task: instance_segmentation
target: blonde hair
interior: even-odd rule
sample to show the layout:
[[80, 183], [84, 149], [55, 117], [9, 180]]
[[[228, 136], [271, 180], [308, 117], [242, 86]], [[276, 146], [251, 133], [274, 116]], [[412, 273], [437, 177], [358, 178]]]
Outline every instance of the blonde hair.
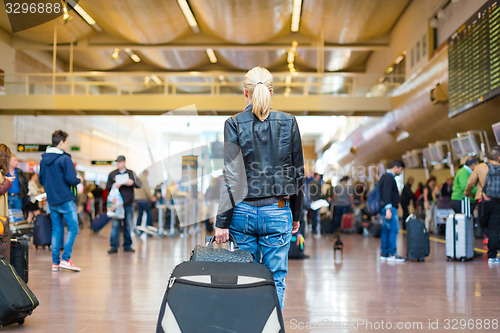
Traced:
[[255, 67], [246, 73], [243, 84], [245, 89], [251, 98], [253, 107], [252, 112], [263, 122], [269, 115], [271, 104], [271, 93], [273, 77], [269, 71], [262, 67]]

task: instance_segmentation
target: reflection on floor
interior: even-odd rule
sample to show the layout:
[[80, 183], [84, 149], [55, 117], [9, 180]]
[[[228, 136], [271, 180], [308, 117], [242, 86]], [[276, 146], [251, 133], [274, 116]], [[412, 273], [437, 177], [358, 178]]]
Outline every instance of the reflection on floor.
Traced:
[[[334, 262], [332, 237], [317, 237], [309, 235], [306, 239], [306, 249], [309, 259], [290, 261], [285, 304], [284, 317], [287, 332], [441, 332], [448, 332], [446, 325], [464, 328], [462, 320], [467, 320], [466, 332], [480, 332], [479, 325], [494, 327], [495, 319], [498, 332], [498, 286], [500, 266], [488, 266], [485, 255], [470, 262], [446, 262], [444, 244], [431, 241], [431, 254], [425, 262], [389, 263], [378, 262], [380, 240], [355, 234], [341, 235], [344, 246], [344, 261]], [[174, 266], [187, 258], [195, 243], [201, 242], [202, 236], [179, 238], [134, 238], [135, 254], [123, 253], [108, 255], [110, 225], [98, 234], [94, 234], [87, 228], [82, 229], [77, 239], [72, 260], [83, 269], [80, 273], [65, 271], [51, 273], [51, 252], [31, 247], [29, 285], [39, 299], [40, 305], [22, 326], [14, 325], [5, 327], [3, 331], [56, 333], [63, 332], [154, 332], [159, 309], [169, 276]], [[404, 255], [405, 244], [404, 235], [399, 235], [400, 254]], [[482, 247], [481, 241], [476, 241], [476, 247]]]

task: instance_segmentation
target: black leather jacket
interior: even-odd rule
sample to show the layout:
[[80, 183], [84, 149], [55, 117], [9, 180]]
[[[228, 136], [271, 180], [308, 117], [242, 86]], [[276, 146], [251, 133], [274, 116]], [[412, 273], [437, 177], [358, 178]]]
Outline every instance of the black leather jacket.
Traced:
[[301, 139], [299, 129], [295, 117], [289, 114], [277, 111], [271, 111], [267, 119], [262, 122], [252, 113], [252, 106], [248, 105], [243, 112], [237, 114], [226, 120], [224, 131], [224, 179], [221, 189], [221, 195], [218, 214], [215, 225], [220, 228], [229, 228], [232, 218], [234, 206], [245, 199], [290, 196], [290, 206], [294, 221], [300, 221], [303, 200], [304, 172], [304, 165]]

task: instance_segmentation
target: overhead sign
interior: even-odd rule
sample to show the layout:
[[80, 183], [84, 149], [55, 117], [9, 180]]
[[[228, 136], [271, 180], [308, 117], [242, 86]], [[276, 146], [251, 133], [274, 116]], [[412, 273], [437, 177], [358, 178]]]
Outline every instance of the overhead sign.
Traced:
[[49, 145], [43, 144], [18, 144], [17, 151], [20, 152], [45, 152], [46, 150]]
[[98, 160], [92, 160], [91, 163], [93, 165], [115, 165], [116, 163], [116, 161], [112, 161]]

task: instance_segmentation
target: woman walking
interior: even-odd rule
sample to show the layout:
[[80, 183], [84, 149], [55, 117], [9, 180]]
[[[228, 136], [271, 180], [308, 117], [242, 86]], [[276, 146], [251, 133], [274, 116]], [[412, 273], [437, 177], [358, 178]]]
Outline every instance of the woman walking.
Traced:
[[295, 117], [282, 112], [271, 110], [272, 74], [265, 68], [255, 67], [246, 74], [243, 84], [247, 106], [244, 111], [237, 114], [226, 120], [224, 131], [224, 163], [225, 167], [215, 233], [217, 244], [227, 242], [231, 232], [240, 248], [253, 252], [256, 262], [261, 262], [269, 268], [273, 274], [281, 307], [283, 307], [283, 299], [285, 287], [285, 277], [287, 273], [288, 254], [292, 233], [299, 229], [303, 197], [304, 167], [301, 137]]

